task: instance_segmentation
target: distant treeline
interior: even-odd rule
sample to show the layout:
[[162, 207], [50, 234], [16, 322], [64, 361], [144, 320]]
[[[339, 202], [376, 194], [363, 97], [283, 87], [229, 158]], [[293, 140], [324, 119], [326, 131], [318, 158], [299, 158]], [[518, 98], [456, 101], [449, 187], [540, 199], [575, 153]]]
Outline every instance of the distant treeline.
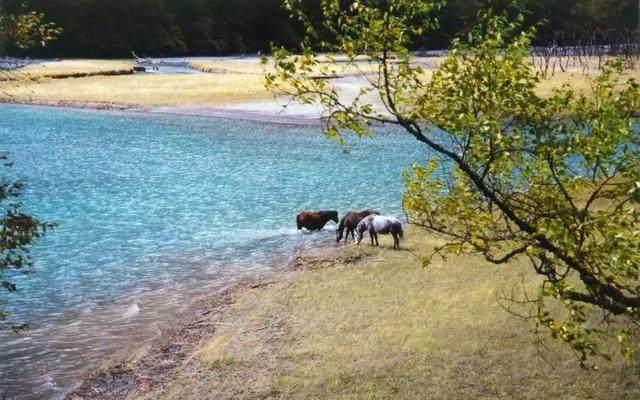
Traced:
[[[271, 43], [294, 49], [303, 34], [303, 28], [282, 8], [282, 0], [28, 0], [0, 0], [1, 8], [8, 13], [19, 13], [26, 8], [43, 12], [64, 31], [59, 39], [44, 48], [35, 48], [26, 53], [7, 46], [7, 52], [14, 55], [70, 57], [129, 57], [132, 49], [142, 56], [222, 55], [268, 51]], [[635, 31], [638, 25], [638, 0], [520, 0], [520, 10], [526, 10], [527, 20], [532, 24], [542, 20], [547, 21], [539, 30], [538, 44], [543, 44], [561, 36], [564, 44], [571, 44], [588, 35], [596, 34], [614, 29], [619, 32]], [[511, 0], [451, 0], [439, 11], [440, 29], [416, 40], [416, 49], [445, 49], [453, 37], [468, 30], [473, 23], [478, 10], [490, 4], [495, 8], [507, 7]], [[303, 0], [308, 10], [318, 10], [320, 0]]]

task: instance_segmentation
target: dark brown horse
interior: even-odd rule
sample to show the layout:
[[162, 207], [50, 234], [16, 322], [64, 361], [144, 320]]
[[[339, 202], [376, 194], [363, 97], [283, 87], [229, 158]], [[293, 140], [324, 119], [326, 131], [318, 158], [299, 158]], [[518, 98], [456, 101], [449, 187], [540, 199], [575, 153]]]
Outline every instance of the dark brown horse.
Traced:
[[305, 228], [308, 230], [321, 230], [325, 226], [328, 221], [332, 220], [338, 223], [338, 211], [319, 211], [317, 212], [301, 212], [297, 217], [296, 221], [298, 230]]
[[336, 241], [340, 242], [343, 237], [343, 233], [346, 228], [347, 232], [345, 238], [345, 244], [348, 240], [349, 233], [351, 235], [353, 240], [355, 240], [354, 233], [355, 229], [362, 219], [372, 214], [376, 215], [380, 215], [379, 211], [371, 210], [366, 210], [359, 212], [348, 212], [342, 219], [339, 224], [336, 234]]

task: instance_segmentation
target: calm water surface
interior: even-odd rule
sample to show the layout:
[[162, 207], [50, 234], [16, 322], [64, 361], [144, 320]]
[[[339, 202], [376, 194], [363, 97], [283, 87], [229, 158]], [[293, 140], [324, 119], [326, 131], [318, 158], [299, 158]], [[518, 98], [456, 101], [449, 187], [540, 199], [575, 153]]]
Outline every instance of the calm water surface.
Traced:
[[351, 209], [376, 208], [388, 214], [401, 215], [402, 171], [428, 156], [409, 136], [382, 130], [374, 139], [352, 140], [349, 154], [323, 136], [318, 127], [287, 126], [232, 120], [12, 106], [0, 106], [0, 149], [9, 151], [15, 164], [11, 172], [29, 183], [23, 200], [27, 210], [44, 220], [59, 223], [59, 227], [37, 245], [33, 252], [37, 273], [15, 278], [22, 291], [17, 296], [0, 293], [15, 322], [29, 322], [33, 329], [26, 335], [18, 336], [6, 331], [0, 333], [0, 398], [53, 398], [61, 396], [82, 372], [101, 364], [106, 358], [123, 355], [157, 337], [170, 319], [181, 314], [198, 295], [210, 293], [245, 277], [256, 277], [282, 267], [294, 252], [312, 246], [335, 246], [331, 226], [320, 234], [302, 234], [295, 230], [295, 213], [307, 209], [338, 209], [341, 215]]

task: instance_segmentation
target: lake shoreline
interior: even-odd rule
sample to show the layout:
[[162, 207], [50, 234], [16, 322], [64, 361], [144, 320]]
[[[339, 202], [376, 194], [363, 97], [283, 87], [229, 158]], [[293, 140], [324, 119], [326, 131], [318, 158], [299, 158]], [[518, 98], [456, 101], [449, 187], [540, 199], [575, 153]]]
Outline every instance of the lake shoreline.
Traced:
[[570, 349], [558, 341], [545, 341], [545, 351], [541, 353], [530, 325], [503, 310], [494, 295], [526, 280], [528, 287], [535, 284], [535, 276], [527, 268], [506, 268], [504, 282], [496, 283], [493, 272], [477, 257], [458, 257], [448, 264], [438, 260], [427, 269], [421, 267], [420, 257], [442, 242], [436, 237], [409, 226], [401, 251], [393, 250], [389, 237], [382, 238], [380, 247], [350, 244], [298, 253], [289, 270], [260, 280], [239, 283], [211, 296], [192, 309], [188, 317], [176, 322], [173, 331], [148, 348], [86, 374], [80, 384], [65, 397], [70, 400], [93, 399], [159, 400], [352, 398], [435, 399], [493, 397], [539, 399], [551, 398], [634, 399], [640, 395], [640, 387], [633, 369], [621, 373], [624, 363], [620, 357], [598, 364], [599, 370], [583, 370]]
[[[271, 273], [271, 261], [278, 272], [288, 266], [296, 251], [310, 247], [336, 247], [334, 234], [303, 234], [295, 229], [295, 214], [306, 209], [364, 209], [372, 204], [391, 213], [400, 213], [400, 173], [417, 155], [410, 138], [393, 132], [359, 143], [349, 155], [322, 134], [320, 127], [286, 127], [274, 124], [153, 114], [131, 110], [95, 111], [37, 105], [5, 105], [3, 129], [6, 146], [16, 164], [16, 172], [31, 183], [26, 203], [40, 205], [32, 212], [44, 220], [64, 222], [64, 227], [45, 239], [35, 257], [40, 271], [22, 285], [27, 295], [16, 300], [13, 315], [51, 323], [35, 325], [29, 337], [5, 345], [7, 357], [0, 371], [4, 381], [0, 391], [29, 400], [42, 393], [55, 395], [84, 372], [101, 365], [105, 359], [131, 354], [137, 347], [144, 347], [143, 338], [155, 338], [174, 322], [173, 317], [189, 317], [191, 303], [234, 282], [226, 279], [226, 275], [260, 279], [254, 273]], [[381, 171], [366, 168], [378, 148], [387, 147], [386, 143], [397, 144], [392, 153], [394, 164]], [[356, 194], [373, 179], [383, 183], [364, 200]], [[84, 250], [73, 254], [75, 258], [60, 257], [58, 251], [76, 244]], [[67, 280], [75, 283], [74, 291], [54, 290]], [[110, 227], [99, 231], [96, 240], [85, 233], [96, 227]], [[357, 174], [343, 173], [356, 165], [362, 165]], [[318, 178], [309, 178], [309, 170], [320, 171]], [[38, 302], [43, 296], [56, 301]], [[51, 187], [61, 188], [51, 193]]]
[[321, 116], [310, 113], [285, 115], [275, 112], [259, 111], [260, 102], [245, 102], [240, 104], [240, 108], [235, 109], [211, 106], [173, 106], [151, 107], [114, 103], [67, 101], [27, 101], [17, 100], [0, 102], [0, 104], [30, 107], [39, 107], [74, 110], [88, 110], [139, 113], [153, 115], [169, 115], [199, 117], [217, 119], [227, 119], [267, 123], [281, 125], [306, 126], [320, 126], [323, 122]]
[[[333, 255], [335, 248], [318, 247], [318, 248], [294, 252], [292, 262], [285, 268], [257, 278], [250, 278], [225, 286], [215, 293], [198, 300], [189, 309], [188, 316], [176, 319], [164, 332], [160, 337], [125, 358], [115, 357], [105, 360], [102, 367], [95, 368], [85, 373], [67, 389], [63, 399], [74, 400], [93, 398], [116, 399], [140, 396], [158, 389], [171, 381], [174, 372], [192, 359], [202, 342], [216, 334], [220, 327], [235, 325], [226, 320], [233, 307], [247, 297], [260, 298], [264, 290], [275, 285], [284, 285], [318, 269], [333, 267], [344, 260]], [[359, 255], [352, 259], [346, 258], [347, 263], [364, 261], [368, 256]], [[259, 326], [256, 331], [264, 330], [272, 326]]]

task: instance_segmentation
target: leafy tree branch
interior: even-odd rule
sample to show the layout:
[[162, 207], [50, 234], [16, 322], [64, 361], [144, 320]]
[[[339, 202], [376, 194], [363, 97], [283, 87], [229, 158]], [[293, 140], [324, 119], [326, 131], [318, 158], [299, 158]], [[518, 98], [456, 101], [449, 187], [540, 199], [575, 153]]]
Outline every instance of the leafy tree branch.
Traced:
[[[478, 254], [495, 265], [524, 259], [543, 280], [535, 304], [535, 322], [571, 346], [584, 364], [588, 356], [605, 354], [604, 343], [616, 337], [625, 356], [631, 356], [637, 343], [637, 326], [640, 316], [640, 210], [635, 202], [640, 184], [640, 136], [634, 114], [639, 107], [640, 93], [637, 83], [625, 78], [625, 62], [611, 59], [591, 80], [591, 94], [577, 94], [569, 85], [557, 89], [549, 96], [539, 96], [537, 88], [546, 78], [528, 62], [534, 31], [523, 29], [524, 16], [513, 18], [487, 11], [480, 14], [478, 24], [465, 36], [453, 42], [449, 54], [435, 72], [427, 71], [415, 62], [409, 49], [413, 37], [438, 25], [433, 13], [440, 5], [432, 1], [393, 1], [374, 0], [349, 3], [323, 1], [324, 30], [334, 32], [337, 44], [329, 49], [343, 55], [349, 65], [362, 70], [364, 85], [357, 96], [348, 99], [330, 79], [336, 74], [308, 46], [300, 56], [278, 48], [274, 53], [275, 72], [266, 75], [267, 88], [303, 103], [320, 103], [325, 109], [326, 134], [342, 143], [344, 134], [371, 135], [374, 122], [397, 125], [421, 142], [433, 157], [428, 166], [416, 165], [405, 175], [406, 189], [404, 206], [413, 223], [447, 238], [448, 242], [433, 254]], [[600, 310], [607, 313], [607, 319], [594, 319], [594, 313]], [[296, 1], [290, 1], [290, 8], [296, 11]], [[559, 306], [546, 307], [550, 301]]]

